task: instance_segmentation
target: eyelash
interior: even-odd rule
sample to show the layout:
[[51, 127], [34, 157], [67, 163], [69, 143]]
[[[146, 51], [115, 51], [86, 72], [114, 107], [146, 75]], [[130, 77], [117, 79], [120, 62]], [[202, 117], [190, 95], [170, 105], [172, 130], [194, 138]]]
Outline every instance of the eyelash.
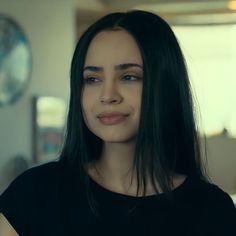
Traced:
[[[92, 84], [96, 82], [93, 81], [92, 83], [90, 79], [94, 78], [92, 79], [98, 79], [94, 76], [89, 76], [86, 78], [84, 78], [84, 83], [87, 84]], [[127, 80], [130, 81], [137, 81], [141, 80], [141, 78], [137, 76], [131, 75], [126, 75], [122, 77], [122, 79], [125, 78], [129, 77], [129, 78], [133, 77], [131, 78], [135, 78], [135, 80]]]

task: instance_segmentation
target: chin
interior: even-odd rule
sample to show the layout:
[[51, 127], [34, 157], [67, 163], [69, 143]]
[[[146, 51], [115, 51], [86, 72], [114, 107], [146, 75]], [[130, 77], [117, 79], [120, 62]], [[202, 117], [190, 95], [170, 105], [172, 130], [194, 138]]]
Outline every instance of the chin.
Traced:
[[109, 143], [121, 143], [130, 142], [134, 140], [137, 134], [136, 127], [99, 127], [99, 128], [96, 126], [91, 127], [91, 125], [89, 128], [91, 132], [103, 141]]
[[133, 136], [128, 136], [124, 137], [126, 136], [121, 137], [121, 136], [112, 137], [104, 136], [105, 135], [99, 137], [105, 142], [108, 143], [125, 143], [133, 141], [136, 138]]

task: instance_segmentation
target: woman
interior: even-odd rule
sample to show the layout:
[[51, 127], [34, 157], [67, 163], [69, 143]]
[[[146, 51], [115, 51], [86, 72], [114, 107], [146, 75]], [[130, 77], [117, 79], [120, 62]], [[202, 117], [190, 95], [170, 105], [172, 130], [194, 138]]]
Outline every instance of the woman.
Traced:
[[16, 179], [0, 197], [0, 209], [2, 213], [2, 228], [15, 235], [166, 235], [235, 235], [236, 212], [230, 196], [215, 185], [208, 182], [201, 163], [199, 142], [193, 114], [193, 105], [188, 77], [183, 56], [177, 40], [168, 24], [158, 16], [144, 11], [132, 11], [125, 13], [112, 13], [99, 20], [89, 27], [77, 44], [71, 65], [71, 94], [65, 142], [59, 161], [49, 163], [30, 169]]

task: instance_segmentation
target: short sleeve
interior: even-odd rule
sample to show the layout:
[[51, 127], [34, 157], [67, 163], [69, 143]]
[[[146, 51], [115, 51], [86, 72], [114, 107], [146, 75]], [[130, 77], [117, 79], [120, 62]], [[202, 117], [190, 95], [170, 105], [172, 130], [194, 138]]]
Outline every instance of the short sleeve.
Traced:
[[228, 194], [218, 187], [214, 186], [211, 190], [209, 196], [210, 196], [209, 201], [209, 208], [211, 212], [211, 214], [208, 220], [211, 224], [211, 233], [213, 233], [213, 231], [215, 235], [234, 236], [236, 235], [236, 209], [232, 199], [231, 198]]
[[29, 173], [29, 171], [26, 171], [15, 179], [2, 194], [0, 197], [0, 211], [16, 231], [19, 235], [26, 235], [27, 229], [27, 224], [28, 220], [27, 219], [29, 215], [29, 211], [33, 196], [32, 195], [32, 177]]

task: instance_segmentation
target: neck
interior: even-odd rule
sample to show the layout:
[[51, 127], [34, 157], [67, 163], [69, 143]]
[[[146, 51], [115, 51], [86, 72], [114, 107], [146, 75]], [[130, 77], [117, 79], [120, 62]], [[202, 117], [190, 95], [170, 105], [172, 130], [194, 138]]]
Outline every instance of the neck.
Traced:
[[134, 145], [131, 143], [104, 143], [102, 154], [99, 162], [99, 166], [103, 172], [104, 177], [108, 177], [112, 179], [117, 182], [121, 182], [125, 180], [129, 174], [129, 171], [132, 166], [133, 162], [134, 154]]
[[[132, 172], [134, 153], [134, 145], [129, 143], [104, 143], [103, 150], [101, 157], [97, 162], [92, 163], [89, 169], [90, 176], [97, 182], [104, 187], [113, 191], [129, 195], [136, 196], [137, 186], [136, 169], [133, 174]], [[155, 194], [149, 180], [147, 187], [147, 194]], [[142, 196], [142, 190], [140, 189], [139, 195]], [[133, 178], [131, 177], [134, 173]]]
[[[102, 154], [99, 160], [90, 164], [88, 171], [90, 176], [98, 183], [104, 187], [112, 191], [134, 196], [136, 195], [137, 185], [136, 170], [134, 170], [134, 175], [132, 180], [132, 172], [134, 153], [134, 145], [130, 143], [106, 143], [105, 141], [103, 148]], [[186, 176], [179, 175], [176, 173], [173, 181], [174, 187], [175, 187], [182, 183]], [[155, 193], [152, 185], [150, 179], [148, 179], [147, 184], [147, 195], [151, 195]], [[160, 187], [157, 182], [158, 191], [162, 192]], [[139, 194], [141, 197], [142, 193], [142, 189], [141, 187]]]
[[[134, 143], [110, 143], [104, 142], [103, 149], [100, 159], [96, 162], [92, 164], [91, 168], [93, 173], [91, 173], [94, 178], [100, 183], [105, 186], [108, 186], [124, 192], [129, 188], [131, 184], [132, 174], [132, 170], [134, 154]], [[135, 177], [134, 180], [135, 182]]]

